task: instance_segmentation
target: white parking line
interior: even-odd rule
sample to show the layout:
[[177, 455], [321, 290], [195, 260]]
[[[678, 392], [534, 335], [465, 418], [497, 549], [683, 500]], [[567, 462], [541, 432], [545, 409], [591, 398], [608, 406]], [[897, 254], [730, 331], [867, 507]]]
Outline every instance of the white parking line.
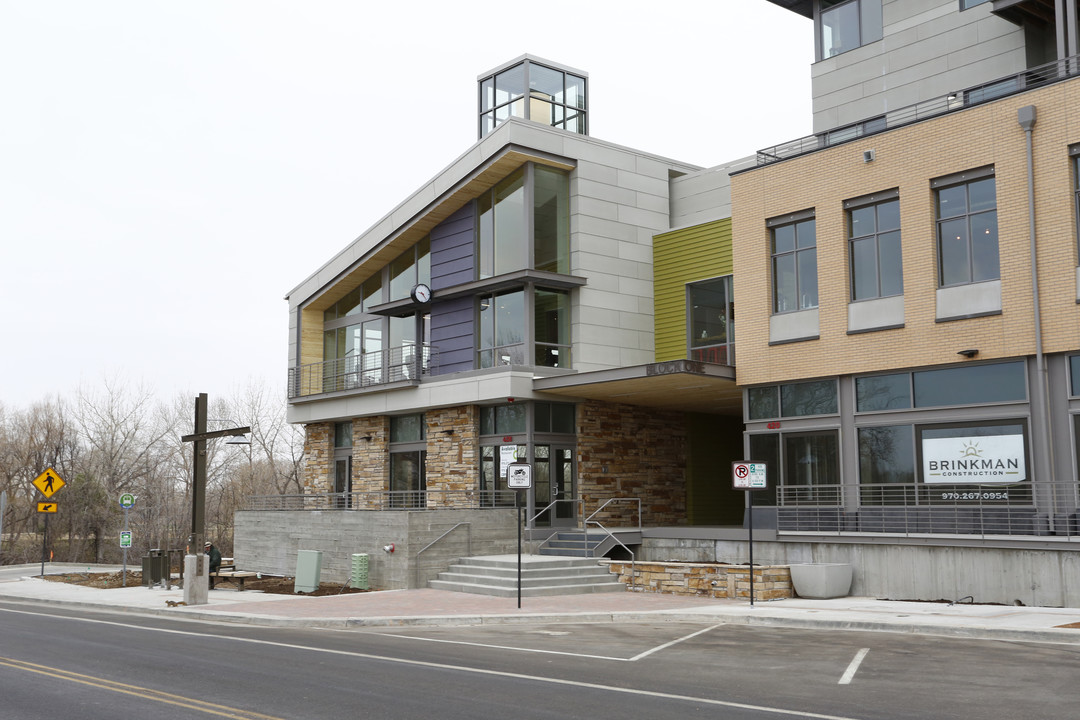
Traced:
[[838, 683], [842, 685], [850, 684], [859, 667], [869, 651], [869, 648], [863, 648], [858, 651]]

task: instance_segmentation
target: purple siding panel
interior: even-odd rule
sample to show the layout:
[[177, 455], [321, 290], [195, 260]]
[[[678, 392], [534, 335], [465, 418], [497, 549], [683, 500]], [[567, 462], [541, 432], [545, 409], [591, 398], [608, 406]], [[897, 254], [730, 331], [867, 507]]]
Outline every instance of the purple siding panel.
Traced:
[[439, 350], [439, 375], [471, 370], [475, 367], [474, 330], [475, 317], [474, 300], [471, 296], [442, 302], [434, 303], [431, 310], [431, 343]]
[[432, 289], [438, 290], [476, 279], [474, 256], [475, 239], [474, 220], [474, 203], [469, 203], [445, 220], [431, 232], [431, 269]]

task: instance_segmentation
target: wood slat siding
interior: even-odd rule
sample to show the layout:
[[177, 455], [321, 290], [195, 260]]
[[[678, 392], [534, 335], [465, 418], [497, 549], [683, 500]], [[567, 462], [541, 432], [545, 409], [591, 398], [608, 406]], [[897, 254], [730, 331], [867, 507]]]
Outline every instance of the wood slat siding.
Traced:
[[732, 273], [732, 235], [730, 217], [654, 236], [654, 309], [656, 361], [661, 362], [687, 357], [686, 318], [686, 284]]
[[431, 232], [431, 271], [432, 289], [437, 290], [476, 279], [474, 256], [475, 240], [474, 203], [470, 202], [449, 217]]
[[436, 373], [442, 375], [470, 370], [475, 367], [474, 332], [475, 313], [474, 308], [474, 297], [465, 297], [434, 304], [432, 308], [431, 321], [431, 342], [439, 351], [439, 366]]

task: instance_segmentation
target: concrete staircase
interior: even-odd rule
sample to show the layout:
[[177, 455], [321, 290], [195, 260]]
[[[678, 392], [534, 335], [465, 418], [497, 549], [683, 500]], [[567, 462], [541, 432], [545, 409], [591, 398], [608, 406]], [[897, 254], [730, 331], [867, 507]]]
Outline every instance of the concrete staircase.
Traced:
[[[542, 544], [537, 551], [539, 555], [590, 558], [603, 558], [610, 551], [618, 547], [618, 543], [610, 533], [598, 532], [585, 533], [580, 530], [568, 530], [558, 532]], [[626, 545], [641, 544], [641, 533], [633, 531], [616, 531], [621, 542]]]
[[[531, 597], [625, 591], [625, 585], [594, 559], [532, 555], [522, 555], [522, 597]], [[498, 555], [462, 558], [428, 584], [430, 588], [502, 597], [517, 597], [518, 555]]]

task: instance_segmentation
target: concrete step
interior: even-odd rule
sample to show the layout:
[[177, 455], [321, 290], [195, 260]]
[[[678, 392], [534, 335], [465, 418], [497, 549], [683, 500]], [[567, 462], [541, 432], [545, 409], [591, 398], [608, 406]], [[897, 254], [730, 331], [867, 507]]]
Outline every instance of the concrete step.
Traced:
[[[551, 556], [528, 555], [521, 557], [521, 574], [522, 596], [542, 596], [619, 591], [625, 590], [625, 584], [617, 581], [616, 577], [594, 559]], [[504, 597], [516, 597], [518, 578], [518, 557], [514, 555], [478, 556], [460, 559], [434, 580], [429, 581], [428, 586], [432, 588]]]

